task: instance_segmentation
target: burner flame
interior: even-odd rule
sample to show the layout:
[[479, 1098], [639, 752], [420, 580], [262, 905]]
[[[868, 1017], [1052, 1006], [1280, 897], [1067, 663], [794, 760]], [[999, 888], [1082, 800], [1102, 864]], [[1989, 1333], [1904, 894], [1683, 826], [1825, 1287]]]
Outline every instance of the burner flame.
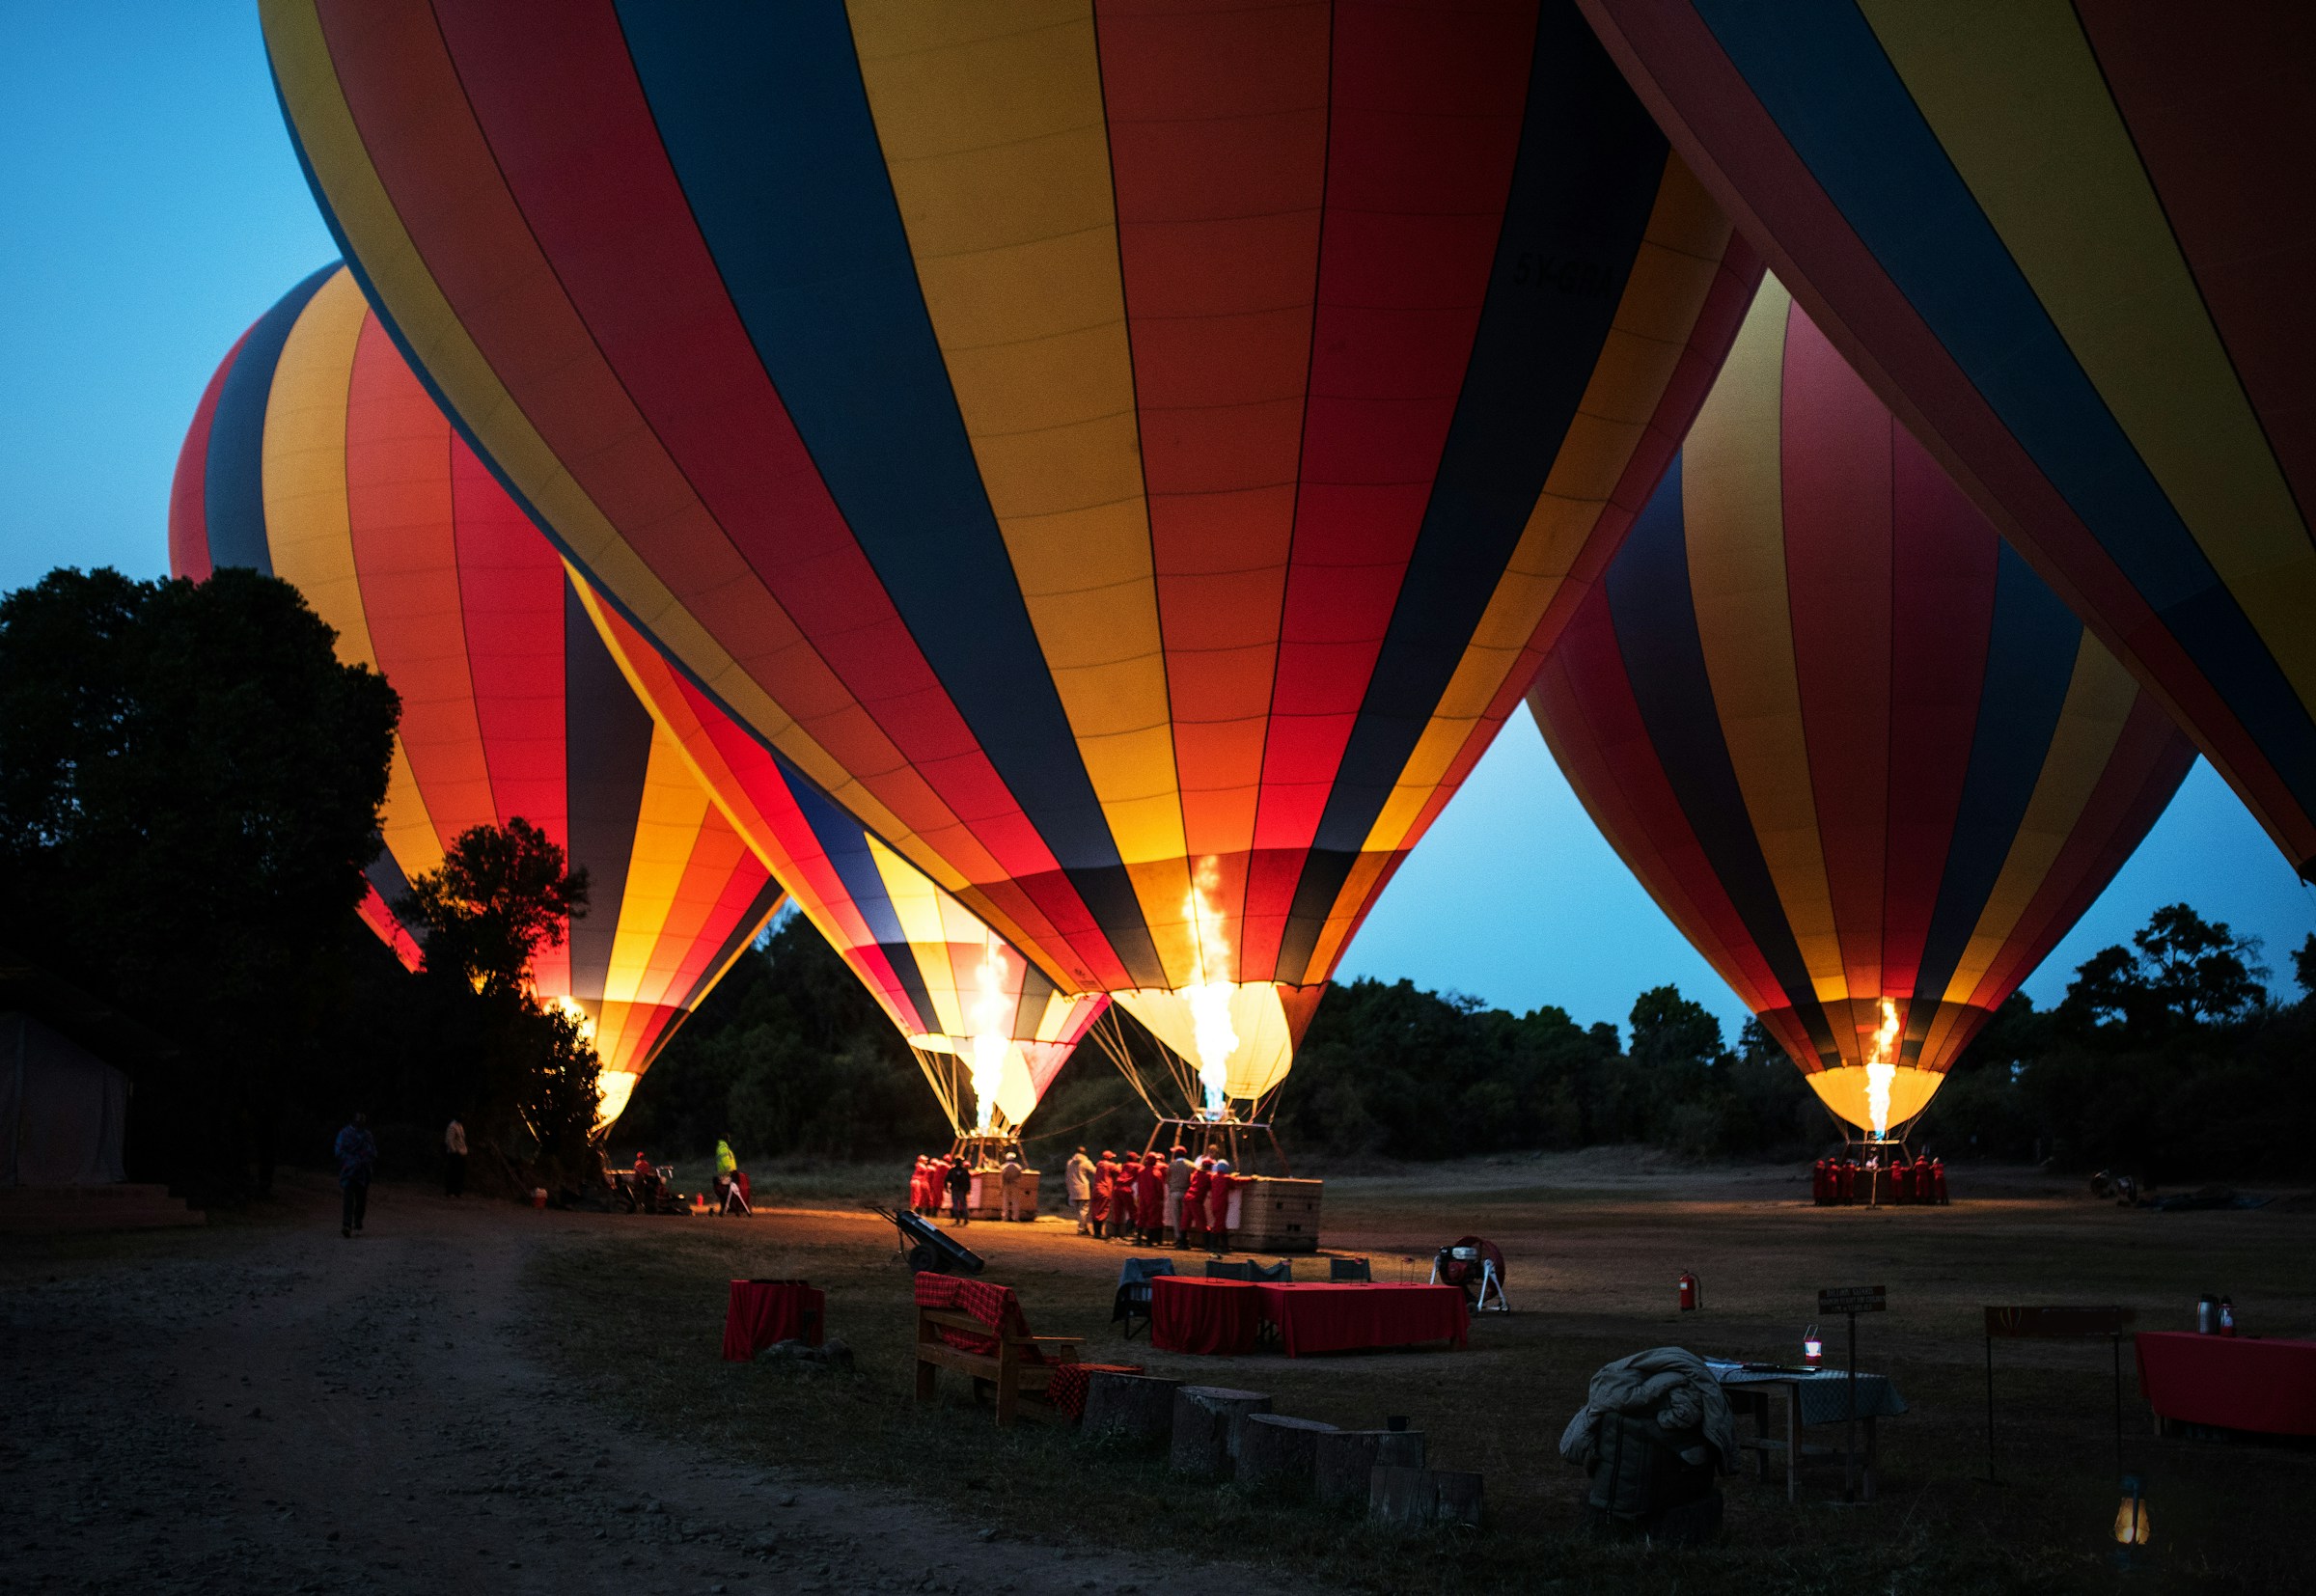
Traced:
[[1183, 912], [1195, 931], [1196, 961], [1191, 981], [1180, 991], [1191, 1011], [1204, 1110], [1209, 1118], [1221, 1119], [1227, 1112], [1227, 1061], [1240, 1043], [1229, 1013], [1235, 986], [1227, 978], [1230, 955], [1223, 912], [1211, 902], [1217, 875], [1216, 862], [1210, 858], [1200, 866], [1199, 877], [1186, 897]]
[[1010, 1005], [1005, 986], [1009, 970], [1004, 953], [993, 938], [984, 942], [984, 955], [976, 972], [979, 994], [968, 1010], [973, 1024], [968, 1070], [976, 1097], [977, 1130], [984, 1135], [994, 1131], [998, 1098], [1003, 1086], [1006, 1064], [1011, 1046], [1008, 1022]]
[[1869, 1112], [1874, 1136], [1878, 1141], [1887, 1138], [1892, 1088], [1896, 1073], [1895, 1059], [1901, 1035], [1901, 1029], [1894, 1004], [1889, 997], [1880, 1000], [1881, 1024], [1875, 1033], [1865, 1064]]

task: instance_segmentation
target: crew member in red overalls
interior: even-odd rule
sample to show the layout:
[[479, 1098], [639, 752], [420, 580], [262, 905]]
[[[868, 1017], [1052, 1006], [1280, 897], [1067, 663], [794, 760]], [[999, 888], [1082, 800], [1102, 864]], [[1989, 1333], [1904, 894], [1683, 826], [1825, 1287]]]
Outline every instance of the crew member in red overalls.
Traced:
[[1813, 1204], [1820, 1206], [1828, 1205], [1829, 1199], [1828, 1161], [1821, 1158], [1812, 1166], [1811, 1186]]
[[1206, 1243], [1207, 1218], [1207, 1200], [1213, 1181], [1213, 1160], [1201, 1156], [1198, 1161], [1184, 1195], [1182, 1212], [1182, 1227], [1194, 1247], [1203, 1247]]
[[1160, 1245], [1166, 1185], [1165, 1164], [1153, 1148], [1144, 1154], [1135, 1175], [1136, 1226], [1140, 1243], [1145, 1246]]
[[1119, 1170], [1115, 1152], [1106, 1148], [1096, 1163], [1092, 1182], [1089, 1212], [1093, 1234], [1096, 1239], [1105, 1239], [1109, 1233], [1105, 1227], [1110, 1220]]
[[1138, 1204], [1136, 1179], [1140, 1167], [1139, 1161], [1130, 1154], [1118, 1162], [1111, 1197], [1109, 1234], [1114, 1238], [1132, 1242], [1136, 1224]]
[[1846, 1157], [1841, 1161], [1839, 1182], [1839, 1199], [1843, 1204], [1855, 1202], [1859, 1168], [1855, 1160]]
[[1228, 1252], [1230, 1229], [1228, 1216], [1228, 1203], [1236, 1179], [1227, 1159], [1215, 1160], [1207, 1200], [1208, 1244], [1210, 1251]]

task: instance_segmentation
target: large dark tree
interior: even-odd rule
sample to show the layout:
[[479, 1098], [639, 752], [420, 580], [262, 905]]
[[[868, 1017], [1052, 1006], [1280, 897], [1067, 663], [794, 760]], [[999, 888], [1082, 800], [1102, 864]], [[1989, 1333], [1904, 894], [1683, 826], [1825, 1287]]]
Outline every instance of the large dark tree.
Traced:
[[539, 950], [564, 944], [570, 920], [587, 912], [587, 871], [568, 868], [564, 848], [519, 815], [506, 824], [472, 827], [455, 839], [440, 867], [414, 879], [405, 911], [424, 927], [425, 974], [435, 1032], [433, 1054], [442, 1062], [435, 1088], [447, 1112], [458, 1113], [481, 1146], [538, 1167], [533, 1173], [557, 1185], [586, 1183], [594, 1162], [591, 1142], [596, 1109], [599, 1064], [580, 1012], [540, 1004], [530, 988], [531, 968]]
[[205, 583], [132, 581], [111, 570], [60, 570], [0, 600], [0, 890], [14, 939], [37, 957], [179, 1043], [179, 1061], [139, 1080], [129, 1155], [138, 1171], [211, 1192], [234, 1186], [253, 1158], [263, 1169], [287, 1081], [317, 1063], [311, 992], [344, 951], [375, 840], [399, 701], [378, 674], [336, 660], [333, 634], [289, 585], [252, 571], [228, 568]]

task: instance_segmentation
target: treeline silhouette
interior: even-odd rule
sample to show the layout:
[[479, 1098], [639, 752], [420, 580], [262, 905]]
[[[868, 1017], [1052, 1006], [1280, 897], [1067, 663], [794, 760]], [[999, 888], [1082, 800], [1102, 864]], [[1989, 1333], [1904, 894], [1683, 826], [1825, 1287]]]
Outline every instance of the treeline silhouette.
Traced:
[[[1697, 1158], [1806, 1158], [1840, 1142], [1840, 1133], [1783, 1053], [1750, 1020], [1730, 1046], [1717, 1017], [1668, 984], [1640, 994], [1620, 1026], [1578, 1023], [1557, 1006], [1516, 1014], [1466, 996], [1365, 978], [1337, 984], [1320, 1005], [1279, 1103], [1278, 1133], [1293, 1154], [1427, 1160], [1484, 1153], [1641, 1143]], [[2290, 1004], [2269, 999], [2257, 944], [2175, 904], [2159, 911], [2129, 947], [2105, 949], [2081, 967], [2063, 1004], [2046, 1012], [2014, 996], [1965, 1054], [1919, 1126], [1916, 1142], [1951, 1160], [2051, 1161], [2064, 1169], [2116, 1166], [2158, 1180], [2230, 1173], [2304, 1175], [2311, 1164], [2299, 1129], [2316, 1104], [2316, 1077], [2306, 1068], [2316, 1019], [2305, 985], [2316, 978], [2316, 936], [2294, 958], [2303, 996]], [[747, 953], [648, 1075], [613, 1137], [615, 1146], [690, 1153], [727, 1136], [745, 1157], [876, 1158], [943, 1146], [949, 1134], [897, 1034], [807, 920], [790, 914], [761, 947]], [[1141, 1146], [1151, 1116], [1097, 1047], [1086, 1045], [1065, 1067], [1024, 1138], [1034, 1158], [1056, 1162], [1080, 1143]]]

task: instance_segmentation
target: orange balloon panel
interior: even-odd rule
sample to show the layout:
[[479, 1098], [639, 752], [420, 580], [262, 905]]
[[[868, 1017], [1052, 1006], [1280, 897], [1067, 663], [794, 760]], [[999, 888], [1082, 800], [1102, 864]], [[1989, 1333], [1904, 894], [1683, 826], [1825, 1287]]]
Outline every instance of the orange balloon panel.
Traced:
[[522, 817], [541, 829], [591, 877], [591, 905], [562, 947], [540, 951], [533, 973], [538, 994], [584, 1010], [603, 1064], [607, 1119], [683, 1017], [765, 923], [779, 901], [779, 888], [694, 780], [673, 739], [658, 731], [598, 639], [559, 557], [453, 430], [370, 312], [349, 272], [333, 265], [302, 282], [246, 334], [213, 377], [180, 454], [169, 526], [173, 569], [196, 580], [222, 564], [253, 566], [290, 581], [338, 634], [341, 657], [379, 668], [401, 696], [402, 711], [365, 920], [411, 964], [419, 945], [392, 909], [463, 830]]

